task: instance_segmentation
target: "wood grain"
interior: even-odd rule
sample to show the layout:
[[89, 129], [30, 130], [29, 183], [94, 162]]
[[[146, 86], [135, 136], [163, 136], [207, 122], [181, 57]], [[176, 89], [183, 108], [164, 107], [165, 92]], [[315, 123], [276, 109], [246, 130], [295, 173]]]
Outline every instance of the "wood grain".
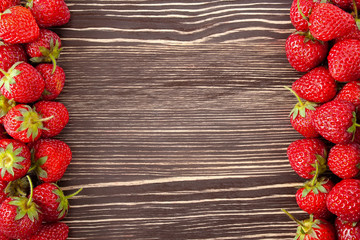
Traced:
[[83, 186], [82, 193], [71, 200], [71, 210], [65, 221], [70, 227], [69, 239], [166, 239], [267, 239], [293, 239], [296, 227], [279, 208], [285, 208], [300, 218], [305, 215], [297, 208], [294, 197], [296, 188], [302, 181], [291, 169], [286, 156], [286, 148], [293, 141], [302, 137], [291, 128], [288, 117], [289, 112], [296, 101], [283, 86], [288, 86], [301, 75], [294, 71], [287, 62], [284, 50], [285, 39], [293, 31], [289, 18], [290, 0], [215, 1], [205, 0], [195, 1], [179, 0], [173, 1], [141, 0], [124, 1], [116, 0], [67, 0], [72, 14], [71, 22], [55, 30], [63, 39], [64, 50], [59, 63], [65, 70], [67, 78], [65, 88], [58, 100], [67, 106], [71, 116], [69, 124], [59, 138], [68, 143], [73, 151], [73, 161], [60, 184], [69, 193]]

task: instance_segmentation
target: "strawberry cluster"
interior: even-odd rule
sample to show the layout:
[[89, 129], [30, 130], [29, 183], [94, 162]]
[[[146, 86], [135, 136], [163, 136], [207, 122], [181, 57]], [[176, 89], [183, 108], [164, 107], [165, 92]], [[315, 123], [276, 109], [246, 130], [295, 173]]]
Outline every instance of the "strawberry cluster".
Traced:
[[68, 199], [79, 193], [81, 189], [67, 197], [57, 183], [63, 176], [72, 158], [71, 148], [64, 142], [54, 138], [62, 131], [69, 121], [69, 114], [67, 109], [62, 103], [54, 101], [62, 91], [65, 81], [65, 71], [55, 63], [62, 50], [61, 38], [49, 28], [66, 24], [70, 18], [70, 12], [64, 0], [27, 0], [26, 4], [19, 0], [0, 0], [0, 143], [0, 240], [14, 239], [29, 240], [63, 240], [68, 238], [69, 227], [65, 223], [60, 221], [67, 215], [69, 208]]
[[310, 215], [308, 219], [301, 221], [297, 220], [284, 210], [282, 210], [299, 224], [295, 239], [336, 239], [341, 240], [360, 239], [360, 183], [359, 175], [360, 169], [360, 130], [357, 121], [360, 116], [360, 29], [360, 21], [358, 17], [359, 0], [334, 0], [330, 2], [322, 0], [294, 0], [290, 10], [290, 19], [296, 31], [289, 36], [286, 41], [286, 55], [291, 66], [296, 70], [305, 74], [294, 82], [291, 87], [285, 87], [296, 96], [298, 102], [290, 113], [290, 122], [294, 129], [304, 137], [291, 143], [287, 149], [287, 155], [292, 169], [301, 177], [308, 180], [296, 191], [296, 201], [299, 207]]

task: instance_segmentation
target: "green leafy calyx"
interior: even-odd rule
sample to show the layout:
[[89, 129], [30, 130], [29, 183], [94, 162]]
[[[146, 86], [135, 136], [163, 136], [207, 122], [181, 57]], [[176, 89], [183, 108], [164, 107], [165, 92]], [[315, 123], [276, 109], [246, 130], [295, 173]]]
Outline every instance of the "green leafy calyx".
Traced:
[[60, 47], [60, 43], [57, 39], [55, 43], [53, 38], [51, 38], [49, 44], [50, 44], [50, 48], [49, 49], [42, 46], [39, 47], [39, 49], [42, 55], [41, 57], [34, 57], [29, 60], [35, 63], [48, 62], [52, 62], [53, 64], [53, 68], [52, 73], [54, 73], [56, 69], [56, 59], [58, 59], [63, 48], [58, 48]]
[[1, 171], [0, 172], [1, 177], [4, 178], [5, 174], [8, 173], [14, 176], [14, 169], [21, 169], [24, 167], [19, 163], [22, 162], [25, 158], [19, 155], [22, 151], [22, 148], [20, 148], [14, 149], [13, 144], [11, 143], [6, 146], [6, 148], [0, 148], [0, 167]]
[[355, 136], [356, 128], [359, 127], [360, 127], [360, 123], [359, 125], [357, 122], [356, 112], [354, 110], [352, 113], [353, 118], [352, 119], [352, 126], [350, 126], [347, 130], [347, 132], [352, 133], [353, 137], [352, 136], [352, 141], [354, 140]]
[[25, 7], [29, 8], [33, 8], [33, 0], [27, 0], [27, 2], [25, 6]]
[[327, 183], [329, 181], [327, 178], [323, 177], [321, 178], [316, 180], [314, 184], [314, 182], [313, 180], [307, 181], [303, 186], [302, 196], [303, 198], [307, 196], [307, 194], [311, 192], [311, 191], [315, 194], [323, 193], [327, 193], [328, 192], [323, 185]]
[[285, 86], [285, 88], [294, 94], [298, 101], [298, 102], [291, 111], [289, 116], [292, 116], [293, 119], [297, 119], [295, 118], [299, 115], [304, 118], [306, 117], [306, 109], [310, 110], [315, 111], [317, 104], [312, 102], [306, 101], [304, 104], [303, 102], [296, 92], [290, 88]]
[[12, 201], [9, 202], [10, 205], [17, 206], [17, 214], [15, 218], [15, 220], [19, 220], [26, 216], [28, 216], [29, 219], [34, 222], [34, 221], [39, 219], [39, 212], [40, 214], [39, 206], [33, 202], [32, 198], [33, 194], [33, 187], [32, 182], [29, 176], [28, 175], [26, 176], [29, 182], [30, 186], [30, 194], [29, 198], [25, 197], [12, 197]]
[[2, 69], [0, 69], [0, 72], [4, 75], [0, 80], [0, 87], [4, 86], [4, 87], [7, 91], [11, 93], [11, 89], [10, 86], [17, 83], [16, 82], [15, 77], [19, 75], [21, 72], [20, 70], [14, 69], [20, 64], [24, 62], [19, 61], [21, 62], [16, 62], [7, 72]]
[[319, 229], [320, 228], [319, 224], [322, 222], [318, 219], [317, 219], [314, 220], [312, 213], [309, 218], [302, 221], [299, 220], [294, 217], [288, 212], [284, 209], [281, 209], [283, 212], [287, 214], [289, 218], [298, 223], [298, 227], [297, 230], [296, 235], [294, 238], [294, 240], [303, 240], [306, 238], [304, 237], [310, 236], [315, 239], [319, 239], [315, 231], [315, 229]]
[[5, 96], [1, 95], [0, 96], [0, 117], [1, 117], [5, 116], [10, 109], [16, 105], [16, 101], [15, 103], [14, 99], [7, 99]]
[[26, 177], [22, 177], [24, 178], [17, 179], [8, 183], [4, 191], [8, 196], [13, 197], [11, 196], [17, 197], [21, 196], [25, 197], [26, 196], [30, 186], [28, 181]]
[[39, 133], [39, 129], [47, 130], [43, 125], [43, 121], [46, 121], [52, 118], [54, 116], [52, 116], [48, 118], [41, 118], [41, 116], [32, 108], [28, 105], [25, 105], [21, 108], [19, 108], [20, 116], [15, 117], [15, 120], [21, 122], [20, 127], [16, 130], [19, 132], [23, 131], [27, 131], [27, 136], [28, 138], [32, 137], [33, 141], [37, 137]]
[[82, 188], [77, 191], [71, 195], [65, 196], [62, 190], [55, 184], [54, 184], [57, 188], [53, 190], [53, 193], [58, 196], [57, 200], [56, 200], [59, 204], [57, 210], [59, 213], [58, 219], [59, 217], [59, 219], [65, 216], [68, 211], [69, 208], [69, 204], [68, 199], [76, 195], [81, 191], [82, 191]]

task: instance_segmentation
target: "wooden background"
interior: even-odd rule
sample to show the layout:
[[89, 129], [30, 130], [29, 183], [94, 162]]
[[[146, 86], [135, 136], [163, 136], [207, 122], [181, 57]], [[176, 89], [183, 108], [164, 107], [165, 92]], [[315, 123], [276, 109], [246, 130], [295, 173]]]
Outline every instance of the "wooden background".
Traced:
[[304, 181], [291, 170], [286, 154], [286, 148], [293, 141], [303, 138], [291, 128], [288, 115], [296, 100], [283, 86], [288, 86], [301, 75], [291, 68], [286, 59], [284, 48], [286, 38], [294, 30], [289, 19], [290, 0], [162, 0], [67, 0], [73, 18], [67, 25], [54, 29], [62, 37], [64, 49], [59, 62], [67, 74], [66, 86], [58, 100], [67, 106], [71, 116], [69, 124], [59, 138], [68, 143], [73, 150], [73, 160], [60, 184], [68, 194], [83, 186], [81, 194], [70, 201], [71, 208], [65, 222], [70, 226], [69, 239], [109, 240], [114, 239], [165, 239], [219, 239], [263, 240], [293, 239], [297, 227], [279, 208], [285, 208], [301, 219], [307, 217], [296, 205], [294, 196], [297, 186]]

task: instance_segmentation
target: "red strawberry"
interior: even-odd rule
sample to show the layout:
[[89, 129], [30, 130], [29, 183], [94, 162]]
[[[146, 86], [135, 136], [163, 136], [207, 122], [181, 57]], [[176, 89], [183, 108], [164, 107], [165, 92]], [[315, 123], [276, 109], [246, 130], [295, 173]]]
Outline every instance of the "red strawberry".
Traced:
[[[350, 11], [353, 10], [354, 7], [353, 0], [332, 0], [332, 3], [342, 9], [346, 11]], [[357, 9], [358, 8], [360, 8], [360, 0], [356, 0]]]
[[45, 128], [42, 133], [42, 136], [48, 138], [54, 137], [54, 136], [58, 135], [67, 124], [69, 120], [69, 114], [66, 107], [61, 103], [60, 102], [48, 101], [39, 101], [34, 105], [36, 112], [37, 112], [44, 118], [52, 118], [42, 123]]
[[0, 232], [0, 240], [13, 240], [9, 238], [4, 235]]
[[311, 102], [307, 102], [303, 103], [297, 94], [291, 89], [286, 87], [289, 90], [295, 95], [298, 100], [298, 102], [294, 107], [290, 113], [290, 121], [293, 128], [305, 137], [308, 138], [314, 138], [319, 136], [314, 127], [312, 121], [312, 116], [315, 112], [315, 108], [317, 105]]
[[341, 100], [351, 102], [356, 107], [360, 106], [360, 82], [358, 81], [354, 81], [346, 83], [338, 93], [335, 98], [335, 100]]
[[353, 178], [359, 173], [360, 169], [359, 170], [360, 164], [360, 145], [356, 143], [349, 143], [347, 144], [337, 144], [331, 148], [328, 157], [328, 165], [330, 170], [336, 175], [341, 178], [345, 179], [349, 178]]
[[335, 226], [338, 240], [355, 240], [360, 239], [360, 223], [351, 223], [343, 221], [339, 218], [336, 218], [335, 221]]
[[349, 33], [341, 36], [335, 39], [335, 43], [339, 42], [346, 39], [355, 39], [360, 40], [360, 31], [358, 27], [356, 26], [358, 25], [353, 25], [353, 27]]
[[68, 199], [78, 194], [82, 189], [79, 190], [69, 196], [65, 196], [63, 192], [60, 187], [53, 183], [44, 183], [37, 186], [34, 190], [34, 194], [33, 196], [34, 202], [40, 206], [44, 218], [42, 219], [46, 222], [54, 222], [62, 220], [67, 214], [69, 209], [69, 204]]
[[282, 211], [286, 213], [290, 218], [296, 222], [297, 222], [298, 226], [296, 234], [294, 240], [336, 240], [336, 234], [334, 226], [329, 222], [323, 219], [314, 219], [312, 214], [309, 218], [302, 221], [300, 221], [295, 218], [289, 213], [286, 210], [282, 209]]
[[321, 3], [315, 7], [312, 11], [309, 17], [309, 29], [313, 37], [322, 41], [329, 41], [331, 40], [347, 34], [352, 30], [354, 25], [356, 25], [355, 20], [352, 15], [346, 12], [340, 8], [332, 4], [328, 3]]
[[52, 100], [56, 99], [61, 92], [64, 86], [65, 82], [65, 73], [63, 69], [57, 65], [54, 73], [52, 73], [53, 68], [53, 64], [49, 64], [43, 63], [44, 64], [39, 64], [36, 68], [40, 73], [43, 77], [45, 82], [45, 89], [42, 95], [42, 99], [45, 100]]
[[61, 40], [59, 36], [54, 32], [50, 30], [46, 29], [40, 29], [40, 35], [38, 39], [30, 43], [26, 44], [26, 50], [27, 54], [31, 57], [31, 61], [36, 63], [47, 62], [52, 62], [53, 64], [53, 72], [55, 71], [56, 67], [56, 59], [58, 59], [62, 50], [61, 45]]
[[64, 0], [30, 0], [27, 4], [35, 18], [39, 26], [45, 28], [64, 25], [70, 20], [70, 12]]
[[64, 142], [60, 140], [54, 139], [39, 139], [33, 146], [33, 150], [34, 156], [33, 161], [35, 171], [40, 180], [44, 182], [56, 182], [62, 178], [67, 168], [71, 161], [72, 157], [72, 153], [70, 147]]
[[19, 5], [20, 5], [20, 0], [3, 0], [1, 1], [0, 2], [0, 12], [4, 12], [7, 9], [14, 6]]
[[0, 23], [0, 37], [4, 42], [12, 44], [22, 43], [26, 43], [31, 42], [35, 40], [39, 37], [39, 28], [30, 10], [24, 7], [20, 6], [15, 6], [8, 9], [1, 14]]
[[358, 222], [360, 219], [360, 180], [354, 179], [343, 179], [333, 187], [329, 193], [327, 199], [327, 207], [329, 210], [331, 212], [341, 219], [345, 221], [354, 222]]
[[335, 144], [347, 143], [353, 140], [357, 125], [356, 122], [355, 106], [352, 103], [338, 100], [332, 100], [332, 101], [325, 103], [316, 109], [315, 113], [312, 118], [316, 131], [327, 140]]
[[43, 122], [47, 120], [42, 118], [38, 113], [29, 106], [24, 104], [19, 104], [9, 110], [4, 119], [4, 126], [7, 133], [12, 137], [26, 143], [34, 141], [40, 138], [42, 132], [44, 128]]
[[[7, 188], [8, 183], [7, 181], [0, 180], [0, 206], [1, 204], [8, 196], [9, 195], [5, 192], [6, 186]], [[1, 237], [0, 239], [1, 240]]]
[[292, 67], [296, 70], [302, 72], [306, 72], [319, 65], [326, 58], [328, 50], [328, 42], [320, 42], [314, 39], [307, 35], [305, 37], [304, 33], [293, 33], [287, 38], [285, 47], [286, 51], [286, 55], [289, 62]]
[[[308, 31], [308, 20], [309, 14], [314, 7], [320, 3], [313, 1], [315, 0], [293, 0], [292, 5], [290, 9], [290, 18], [293, 25], [297, 31], [301, 31], [304, 32]], [[300, 14], [302, 13], [306, 18], [305, 18]], [[299, 3], [299, 9], [298, 6], [298, 1]]]
[[40, 227], [36, 233], [29, 238], [23, 239], [24, 240], [65, 240], [68, 238], [69, 228], [65, 223], [61, 222], [57, 222], [53, 223], [43, 223]]
[[294, 82], [292, 85], [292, 89], [302, 98], [308, 101], [322, 103], [330, 101], [336, 94], [337, 90], [337, 86], [335, 81], [330, 74], [327, 68], [323, 67], [324, 66], [320, 66], [313, 69]]
[[327, 178], [323, 178], [319, 179], [314, 175], [314, 179], [306, 182], [301, 188], [297, 190], [296, 195], [296, 201], [299, 207], [306, 212], [310, 214], [313, 214], [315, 218], [321, 218], [328, 219], [331, 215], [330, 211], [326, 208], [326, 199], [328, 194], [334, 185], [332, 181]]
[[324, 142], [319, 139], [301, 139], [293, 142], [288, 146], [287, 151], [287, 155], [291, 166], [296, 173], [301, 177], [306, 179], [310, 179], [314, 176], [316, 168], [316, 163], [318, 163], [319, 170], [319, 174], [323, 173], [326, 169], [327, 148]]
[[[10, 238], [17, 239], [21, 239], [29, 237], [37, 231], [41, 225], [42, 219], [42, 215], [40, 214], [38, 206], [32, 201], [32, 193], [30, 193], [30, 197], [10, 197], [6, 199], [0, 206], [0, 231], [6, 236]], [[30, 182], [30, 178], [28, 177], [28, 178]]]
[[0, 139], [0, 179], [6, 181], [12, 181], [20, 178], [24, 176], [28, 171], [30, 167], [31, 163], [31, 156], [29, 148], [25, 144], [13, 139]]
[[38, 100], [45, 88], [45, 84], [44, 80], [39, 72], [31, 65], [25, 62], [16, 62], [7, 72], [0, 70], [5, 76], [1, 78], [0, 83], [2, 93], [6, 98], [10, 99], [14, 99], [14, 101], [21, 103], [30, 103]]
[[334, 45], [329, 52], [327, 59], [328, 59], [328, 64], [330, 73], [336, 81], [344, 82], [357, 81], [360, 77], [360, 41], [355, 39], [347, 39], [334, 44]]
[[[21, 45], [15, 45], [7, 44], [1, 45], [0, 43], [0, 60], [1, 58], [0, 65], [0, 69], [6, 71], [17, 62], [21, 61], [26, 62], [27, 62], [27, 57], [26, 53], [24, 49]], [[0, 77], [4, 77], [2, 73], [0, 73]]]

